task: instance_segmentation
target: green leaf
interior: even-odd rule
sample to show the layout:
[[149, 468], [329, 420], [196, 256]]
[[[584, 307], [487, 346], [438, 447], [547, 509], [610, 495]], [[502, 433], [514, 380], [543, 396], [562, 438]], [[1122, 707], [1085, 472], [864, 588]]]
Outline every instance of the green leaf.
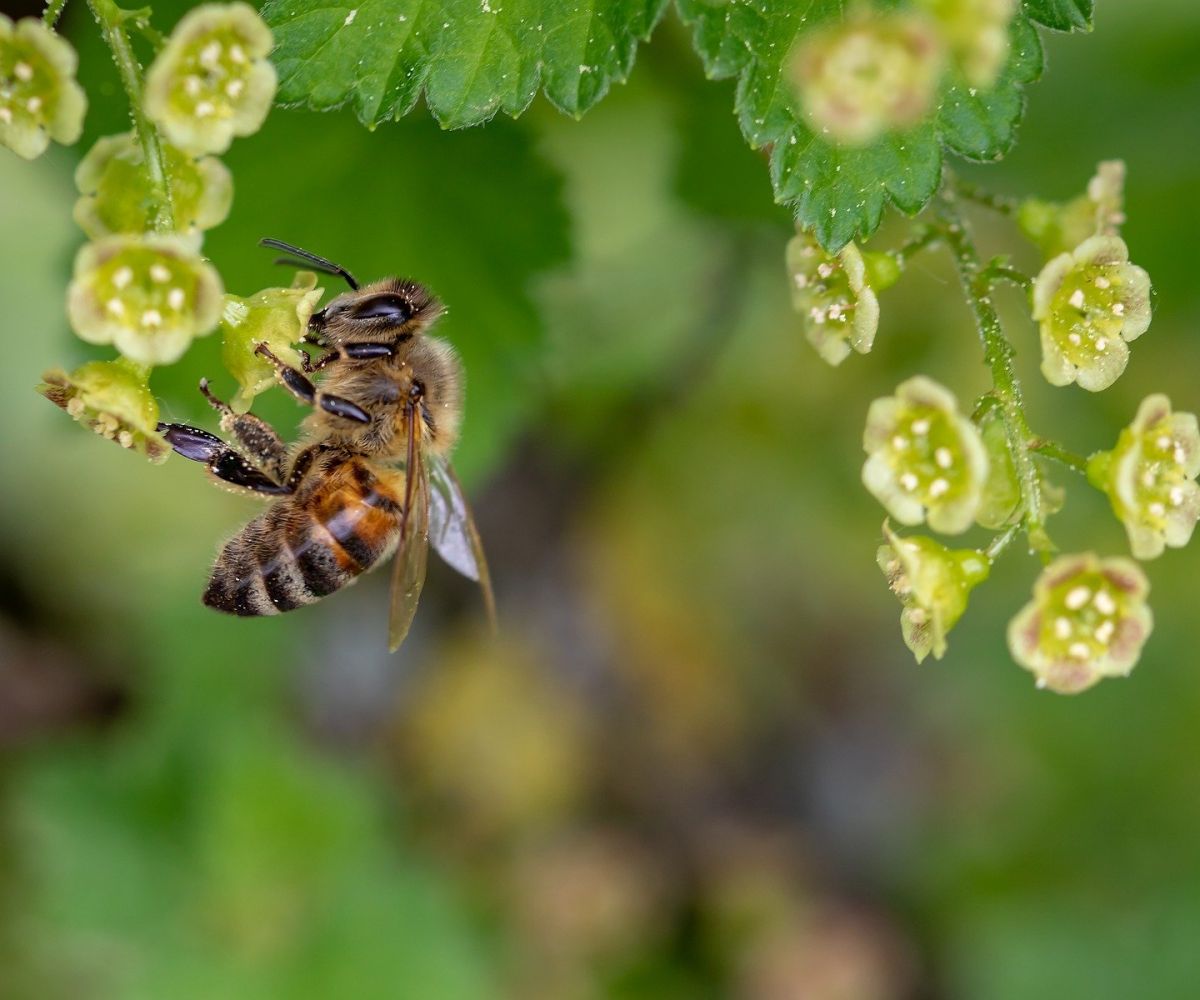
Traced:
[[738, 77], [735, 107], [742, 133], [753, 147], [768, 147], [776, 200], [791, 207], [800, 223], [812, 229], [825, 248], [835, 251], [856, 237], [868, 237], [878, 226], [888, 202], [911, 214], [921, 210], [940, 183], [943, 148], [973, 160], [998, 160], [1013, 144], [1015, 130], [1024, 109], [1023, 87], [1042, 73], [1042, 51], [1036, 31], [1023, 15], [1013, 20], [1010, 58], [994, 88], [985, 91], [972, 88], [951, 72], [942, 88], [940, 109], [935, 118], [906, 131], [890, 134], [865, 147], [835, 146], [812, 132], [798, 115], [782, 68], [800, 33], [842, 14], [842, 0], [810, 0], [806, 3], [692, 0], [677, 0], [680, 13], [693, 32], [693, 41], [711, 78]]
[[1062, 31], [1091, 31], [1093, 24], [1094, 0], [1024, 0], [1024, 9], [1029, 18], [1049, 28]]
[[603, 97], [613, 82], [625, 80], [632, 66], [638, 42], [647, 38], [666, 7], [666, 0], [585, 0], [571, 5], [545, 0], [269, 0], [262, 12], [278, 43], [273, 58], [280, 73], [280, 103], [325, 110], [350, 103], [359, 119], [369, 126], [407, 114], [423, 94], [433, 115], [444, 128], [478, 125], [501, 110], [514, 117], [527, 108], [540, 87], [555, 106], [577, 117]]

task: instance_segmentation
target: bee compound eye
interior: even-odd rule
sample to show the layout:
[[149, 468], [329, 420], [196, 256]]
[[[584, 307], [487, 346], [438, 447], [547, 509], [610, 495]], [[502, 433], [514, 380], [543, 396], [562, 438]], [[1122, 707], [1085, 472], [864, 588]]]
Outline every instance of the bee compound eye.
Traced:
[[407, 302], [395, 295], [380, 295], [365, 300], [354, 308], [352, 316], [355, 320], [383, 320], [390, 323], [401, 324], [411, 318], [412, 312]]

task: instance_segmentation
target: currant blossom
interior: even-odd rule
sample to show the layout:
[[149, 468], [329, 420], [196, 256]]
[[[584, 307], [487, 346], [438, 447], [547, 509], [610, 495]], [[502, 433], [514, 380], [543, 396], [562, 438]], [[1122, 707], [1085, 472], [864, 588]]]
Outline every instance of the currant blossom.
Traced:
[[958, 412], [956, 399], [950, 391], [925, 376], [918, 376], [899, 385], [894, 396], [875, 400], [869, 408], [863, 444], [868, 457], [862, 471], [863, 483], [897, 521], [910, 526], [926, 520], [934, 530], [951, 534], [963, 532], [972, 524], [980, 504], [989, 469], [988, 455], [976, 427]]
[[87, 105], [86, 95], [76, 80], [77, 55], [70, 44], [36, 18], [26, 18], [16, 22], [0, 13], [0, 142], [25, 159], [34, 159], [45, 151], [51, 140], [67, 145], [79, 140]]
[[790, 277], [793, 306], [803, 319], [806, 337], [825, 361], [836, 366], [847, 357], [852, 349], [863, 355], [870, 351], [878, 328], [879, 308], [877, 296], [868, 283], [863, 255], [852, 242], [836, 254], [828, 254], [808, 233], [800, 233], [788, 243], [786, 257]]
[[173, 235], [115, 235], [83, 246], [76, 258], [73, 278], [68, 290], [68, 316], [75, 332], [85, 341], [98, 344], [112, 343], [123, 355], [143, 365], [167, 365], [179, 359], [195, 337], [212, 331], [220, 317], [222, 286], [216, 270], [202, 259], [184, 238]]
[[921, 0], [921, 4], [934, 18], [952, 57], [971, 86], [987, 90], [995, 84], [1008, 57], [1010, 47], [1009, 28], [1017, 8], [1017, 0]]
[[291, 288], [268, 288], [248, 297], [225, 294], [220, 323], [223, 366], [238, 380], [239, 390], [230, 404], [237, 412], [245, 412], [256, 395], [275, 384], [275, 368], [255, 352], [259, 344], [266, 344], [275, 356], [296, 367], [302, 363], [301, 351], [294, 346], [306, 332], [309, 320], [323, 293], [317, 285], [317, 276], [311, 272], [299, 272]]
[[931, 652], [935, 659], [941, 659], [947, 648], [946, 635], [966, 610], [970, 591], [988, 577], [991, 563], [983, 553], [971, 549], [951, 550], [932, 539], [918, 536], [900, 537], [885, 523], [883, 530], [888, 542], [877, 551], [877, 562], [887, 579], [888, 585], [902, 603], [901, 625], [904, 642], [920, 664]]
[[944, 54], [936, 26], [926, 16], [912, 12], [883, 15], [867, 15], [807, 33], [789, 59], [786, 70], [797, 91], [803, 115], [814, 131], [846, 145], [866, 145], [885, 133], [914, 125], [932, 111], [944, 65]]
[[145, 369], [125, 359], [87, 362], [71, 374], [55, 369], [45, 373], [38, 391], [82, 424], [104, 437], [141, 454], [156, 463], [164, 461], [170, 453], [170, 447], [157, 431], [158, 405], [148, 386]]
[[[141, 233], [151, 230], [156, 211], [144, 165], [143, 151], [132, 132], [99, 139], [76, 168], [75, 181], [81, 196], [75, 204], [74, 217], [85, 233], [93, 239], [116, 233]], [[162, 147], [171, 185], [171, 199], [178, 231], [199, 246], [200, 231], [212, 228], [224, 221], [232, 205], [233, 187], [231, 173], [217, 158], [209, 156], [197, 158], [163, 142]]]
[[1065, 694], [1079, 693], [1106, 678], [1129, 675], [1153, 626], [1153, 616], [1145, 601], [1150, 587], [1138, 564], [1123, 558], [1100, 559], [1092, 553], [1062, 556], [1049, 565], [1035, 583], [1033, 600], [1009, 622], [1008, 637], [1010, 651], [1018, 663], [1035, 674], [1038, 686]]
[[196, 152], [224, 153], [235, 136], [247, 136], [259, 130], [271, 107], [277, 83], [275, 69], [267, 58], [274, 44], [271, 31], [256, 11], [244, 2], [225, 4], [204, 4], [185, 14], [147, 73], [144, 103], [146, 114], [162, 129], [168, 140], [181, 149]]
[[1047, 259], [1073, 250], [1091, 236], [1118, 236], [1125, 220], [1124, 199], [1125, 163], [1119, 159], [1099, 163], [1083, 194], [1065, 203], [1057, 203], [1028, 198], [1018, 209], [1017, 220], [1022, 231], [1041, 248]]
[[1061, 386], [1075, 382], [1088, 391], [1099, 391], [1111, 386], [1126, 368], [1129, 352], [1127, 344], [1145, 332], [1151, 321], [1150, 280], [1145, 270], [1130, 263], [1126, 244], [1117, 236], [1095, 236], [1084, 241], [1071, 253], [1061, 254], [1048, 262], [1037, 277], [1033, 291], [1033, 318], [1039, 322], [1043, 357], [1041, 369], [1050, 384]]
[[1133, 556], [1141, 560], [1160, 556], [1166, 546], [1179, 548], [1187, 544], [1200, 517], [1200, 488], [1195, 481], [1200, 472], [1200, 426], [1194, 413], [1173, 413], [1168, 397], [1156, 393], [1144, 399], [1132, 424], [1121, 432], [1114, 450], [1093, 455], [1088, 464], [1089, 481], [1108, 495], [1113, 509], [1126, 528]]

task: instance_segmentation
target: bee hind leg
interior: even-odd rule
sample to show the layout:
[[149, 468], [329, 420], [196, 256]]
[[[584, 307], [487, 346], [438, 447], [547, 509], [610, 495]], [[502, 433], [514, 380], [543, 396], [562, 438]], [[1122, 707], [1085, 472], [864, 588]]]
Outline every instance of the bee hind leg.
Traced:
[[201, 429], [181, 424], [158, 424], [158, 430], [177, 453], [186, 458], [206, 465], [210, 473], [221, 482], [258, 494], [280, 495], [292, 492], [290, 488], [275, 481], [250, 463], [219, 438]]
[[251, 413], [237, 413], [227, 404], [213, 394], [206, 379], [200, 381], [200, 390], [208, 402], [220, 415], [220, 423], [222, 430], [231, 435], [238, 449], [259, 469], [266, 473], [275, 483], [285, 482], [288, 461], [288, 448], [279, 435], [270, 424]]

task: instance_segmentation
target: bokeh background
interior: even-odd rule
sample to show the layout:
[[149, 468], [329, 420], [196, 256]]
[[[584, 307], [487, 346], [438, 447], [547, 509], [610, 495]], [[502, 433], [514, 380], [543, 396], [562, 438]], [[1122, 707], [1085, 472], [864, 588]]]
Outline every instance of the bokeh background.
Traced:
[[[367, 277], [400, 271], [428, 282], [451, 306], [441, 328], [469, 367], [468, 419], [457, 463], [476, 505], [497, 585], [503, 631], [487, 638], [472, 586], [434, 564], [413, 635], [398, 656], [385, 654], [386, 573], [283, 620], [235, 621], [204, 610], [198, 599], [217, 545], [258, 508], [210, 487], [197, 467], [177, 459], [157, 468], [84, 432], [32, 391], [43, 369], [98, 356], [68, 333], [62, 298], [79, 235], [71, 221], [73, 163], [97, 136], [127, 127], [122, 94], [83, 4], [70, 3], [65, 20], [92, 100], [84, 143], [29, 165], [0, 150], [0, 428], [0, 996], [7, 998], [737, 998], [747, 1000], [1183, 998], [1200, 992], [1200, 689], [1195, 546], [1150, 564], [1157, 628], [1133, 677], [1070, 699], [1039, 692], [1005, 652], [1004, 623], [1027, 598], [1037, 564], [1013, 550], [974, 599], [944, 661], [916, 666], [900, 641], [897, 606], [873, 562], [882, 514], [858, 484], [866, 405], [919, 370], [970, 396], [986, 387], [977, 342], [945, 259], [929, 253], [887, 295], [876, 350], [833, 371], [815, 357], [790, 309], [782, 255], [790, 220], [772, 204], [764, 164], [740, 142], [729, 85], [706, 82], [681, 28], [670, 17], [640, 54], [633, 77], [578, 123], [538, 102], [522, 120], [444, 134], [422, 112], [368, 134], [347, 115], [276, 111], [260, 134], [234, 143], [235, 209], [205, 244], [231, 291], [243, 294], [284, 279], [255, 241], [268, 234], [314, 248]], [[1047, 36], [1048, 73], [1031, 95], [1018, 149], [1001, 165], [965, 171], [1004, 192], [1065, 199], [1081, 190], [1099, 158], [1129, 162], [1127, 242], [1156, 285], [1156, 320], [1115, 388], [1099, 396], [1047, 386], [1037, 375], [1036, 336], [1014, 292], [1004, 300], [1035, 427], [1083, 452], [1110, 445], [1145, 393], [1165, 390], [1179, 409], [1200, 409], [1200, 9], [1190, 0], [1102, 1], [1092, 37]], [[214, 425], [194, 388], [203, 373], [229, 395], [213, 338], [153, 379], [169, 418]], [[1076, 480], [1052, 529], [1064, 548], [1127, 551], [1104, 499]], [[1036, 264], [1007, 223], [978, 217], [981, 245]], [[302, 412], [275, 391], [257, 409], [286, 429]], [[156, 20], [170, 26], [181, 8], [156, 3]]]

